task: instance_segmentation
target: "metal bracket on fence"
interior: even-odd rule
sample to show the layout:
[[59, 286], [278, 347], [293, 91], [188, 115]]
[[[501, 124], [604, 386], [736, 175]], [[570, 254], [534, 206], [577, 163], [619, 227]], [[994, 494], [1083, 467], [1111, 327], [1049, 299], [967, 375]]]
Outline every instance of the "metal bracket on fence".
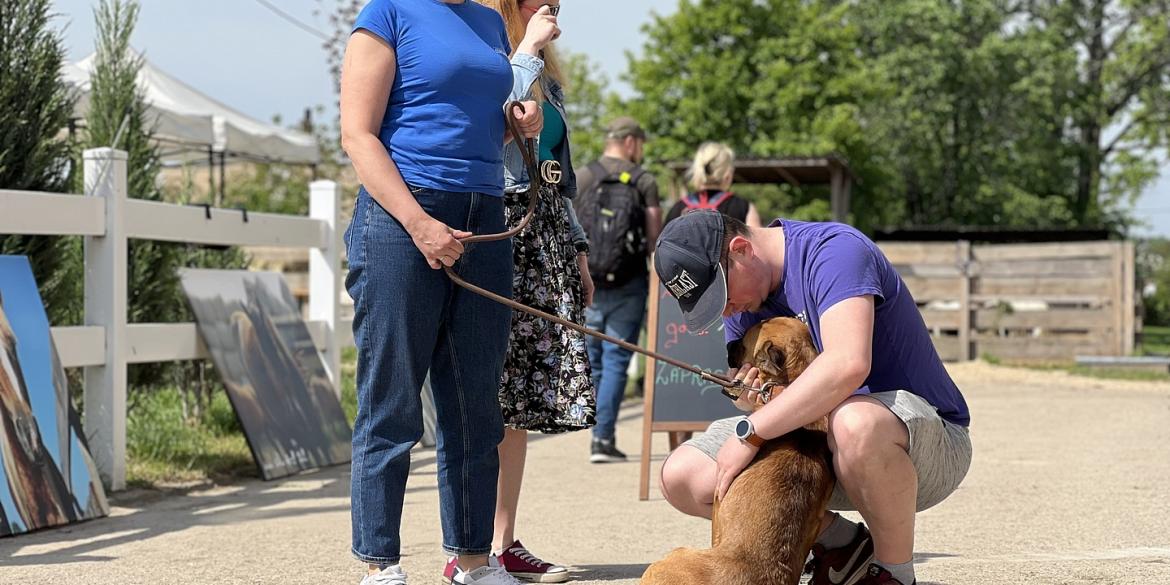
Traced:
[[212, 220], [211, 207], [211, 203], [190, 203], [189, 206], [200, 207], [204, 208], [205, 214], [205, 220]]
[[240, 206], [235, 209], [238, 209], [242, 214], [242, 218], [244, 223], [248, 223], [249, 221], [247, 208]]

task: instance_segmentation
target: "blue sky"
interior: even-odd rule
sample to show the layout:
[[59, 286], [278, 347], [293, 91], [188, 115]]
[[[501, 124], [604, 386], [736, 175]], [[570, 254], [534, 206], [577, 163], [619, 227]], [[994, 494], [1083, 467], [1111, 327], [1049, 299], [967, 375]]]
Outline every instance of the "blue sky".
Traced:
[[[255, 117], [268, 120], [277, 113], [286, 121], [298, 120], [306, 107], [335, 102], [320, 39], [284, 20], [254, 0], [206, 0], [202, 2], [145, 0], [132, 44], [157, 66], [222, 102]], [[571, 50], [589, 55], [602, 68], [618, 92], [628, 94], [629, 88], [617, 78], [625, 71], [625, 50], [639, 52], [642, 41], [639, 27], [651, 18], [651, 13], [671, 14], [678, 0], [564, 0], [561, 20], [565, 31], [560, 42]], [[53, 0], [66, 34], [66, 45], [74, 61], [93, 51], [93, 0]], [[1153, 232], [1170, 237], [1170, 169], [1166, 169], [1160, 179], [1145, 192], [1137, 205], [1137, 215], [1154, 223]], [[289, 14], [319, 31], [327, 31], [326, 20], [313, 15], [319, 0], [269, 0]]]

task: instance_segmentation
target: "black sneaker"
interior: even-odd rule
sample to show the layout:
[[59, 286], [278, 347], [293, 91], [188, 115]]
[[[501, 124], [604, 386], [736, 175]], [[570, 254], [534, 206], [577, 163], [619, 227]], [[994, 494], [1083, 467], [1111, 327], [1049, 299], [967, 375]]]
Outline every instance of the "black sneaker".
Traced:
[[802, 576], [801, 585], [852, 585], [864, 582], [866, 571], [874, 559], [874, 549], [871, 535], [864, 524], [859, 524], [857, 531], [851, 543], [843, 547], [832, 549], [826, 549], [819, 544], [814, 544]]
[[615, 463], [627, 461], [627, 456], [622, 452], [616, 448], [614, 439], [604, 440], [594, 438], [592, 441], [590, 463]]
[[[904, 585], [902, 582], [896, 579], [886, 570], [875, 563], [876, 564], [870, 564], [866, 576], [860, 581], [856, 585]], [[909, 584], [910, 585], [916, 585], [916, 580]]]

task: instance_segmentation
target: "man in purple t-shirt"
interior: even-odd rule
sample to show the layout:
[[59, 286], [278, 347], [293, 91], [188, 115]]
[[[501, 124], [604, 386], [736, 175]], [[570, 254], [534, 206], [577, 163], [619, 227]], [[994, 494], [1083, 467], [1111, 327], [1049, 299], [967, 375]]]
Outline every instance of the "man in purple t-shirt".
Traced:
[[[852, 227], [841, 224], [777, 220], [765, 228], [752, 228], [716, 212], [694, 212], [670, 223], [659, 237], [655, 262], [657, 274], [678, 301], [691, 331], [704, 331], [723, 317], [728, 344], [736, 343], [752, 325], [775, 316], [795, 316], [808, 325], [820, 355], [785, 391], [749, 416], [715, 421], [705, 434], [685, 443], [665, 461], [661, 475], [664, 497], [681, 512], [709, 518], [712, 504], [757, 454], [754, 438], [773, 439], [829, 415], [829, 445], [838, 482], [828, 508], [859, 511], [868, 526], [855, 524], [826, 510], [809, 568], [813, 585], [913, 585], [914, 514], [939, 503], [957, 488], [970, 466], [969, 412], [963, 396], [943, 366], [916, 305], [900, 276], [874, 243]], [[758, 388], [759, 372], [745, 363], [731, 373], [739, 379]], [[758, 397], [745, 394], [738, 405], [747, 412]]]

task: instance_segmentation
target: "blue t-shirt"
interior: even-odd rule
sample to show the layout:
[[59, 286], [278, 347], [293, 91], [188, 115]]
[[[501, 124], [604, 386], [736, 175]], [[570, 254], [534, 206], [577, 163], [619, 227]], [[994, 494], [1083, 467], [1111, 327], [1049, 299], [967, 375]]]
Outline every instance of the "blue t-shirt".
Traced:
[[511, 52], [502, 18], [496, 11], [470, 0], [453, 5], [437, 0], [370, 0], [356, 19], [353, 30], [365, 29], [386, 41], [396, 52], [396, 72], [379, 136], [408, 184], [454, 192], [479, 192], [496, 196], [503, 195], [503, 168], [504, 106], [512, 88]]
[[943, 419], [968, 427], [971, 418], [964, 397], [945, 369], [914, 300], [899, 274], [876, 245], [853, 227], [837, 223], [813, 223], [777, 219], [769, 227], [782, 226], [785, 238], [784, 271], [780, 287], [769, 296], [758, 312], [740, 313], [725, 319], [725, 337], [728, 342], [740, 339], [750, 327], [763, 320], [777, 316], [795, 316], [808, 325], [817, 349], [823, 350], [820, 327], [820, 316], [833, 305], [852, 297], [873, 295], [875, 306], [871, 370], [858, 394], [904, 390], [920, 396], [936, 408]]

